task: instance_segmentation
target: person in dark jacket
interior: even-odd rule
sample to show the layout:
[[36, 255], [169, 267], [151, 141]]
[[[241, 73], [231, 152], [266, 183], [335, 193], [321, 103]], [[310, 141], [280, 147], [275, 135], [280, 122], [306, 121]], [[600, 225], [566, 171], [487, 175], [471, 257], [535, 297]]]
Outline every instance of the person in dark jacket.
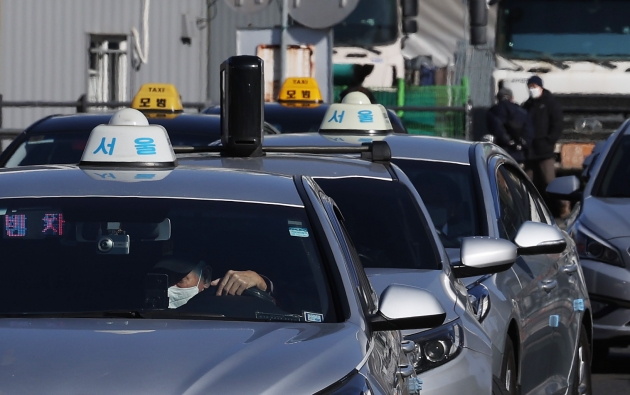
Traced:
[[494, 136], [494, 143], [498, 145], [508, 152], [518, 163], [523, 164], [527, 158], [527, 153], [531, 145], [534, 134], [533, 126], [530, 118], [527, 112], [517, 104], [513, 102], [513, 94], [511, 90], [507, 88], [501, 88], [497, 95], [497, 103], [488, 110], [486, 119], [488, 131]]
[[528, 79], [527, 83], [530, 94], [530, 98], [523, 104], [523, 108], [530, 114], [534, 128], [534, 136], [528, 158], [525, 163], [525, 170], [545, 199], [548, 206], [553, 212], [555, 216], [565, 216], [568, 208], [567, 202], [558, 202], [551, 199], [545, 193], [546, 187], [555, 177], [555, 158], [554, 147], [562, 132], [563, 126], [563, 115], [562, 108], [550, 91], [544, 89], [542, 79], [537, 76], [533, 76]]

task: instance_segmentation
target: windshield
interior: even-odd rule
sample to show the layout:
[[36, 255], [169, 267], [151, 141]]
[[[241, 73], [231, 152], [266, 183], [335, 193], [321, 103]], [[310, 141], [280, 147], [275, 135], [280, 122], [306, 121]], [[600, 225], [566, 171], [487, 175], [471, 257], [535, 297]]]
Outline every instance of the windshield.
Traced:
[[357, 46], [361, 47], [365, 46], [370, 47], [391, 44], [396, 41], [398, 34], [398, 25], [397, 0], [360, 0], [354, 11], [343, 21], [333, 27], [333, 34], [334, 46]]
[[630, 136], [623, 136], [610, 155], [610, 159], [603, 165], [606, 167], [599, 171], [600, 176], [597, 191], [593, 196], [602, 197], [619, 197], [626, 198], [630, 197]]
[[441, 265], [432, 236], [423, 219], [422, 213], [413, 196], [404, 184], [397, 182], [364, 178], [322, 179], [317, 178], [317, 183], [338, 205], [345, 219], [345, 224], [358, 252], [364, 267], [379, 268], [441, 269]]
[[[71, 317], [100, 312], [133, 312], [167, 318], [198, 316], [224, 319], [337, 322], [327, 278], [309, 222], [303, 208], [266, 204], [168, 199], [115, 198], [84, 198], [0, 199], [2, 235], [0, 239], [0, 316], [28, 313], [62, 314]], [[237, 271], [264, 280], [240, 295], [217, 295], [216, 279], [223, 279], [229, 271]]]
[[604, 57], [608, 59], [627, 59], [630, 55], [630, 21], [627, 16], [630, 12], [630, 2], [626, 0], [503, 0], [500, 4], [497, 34], [497, 49], [499, 53], [515, 58], [539, 58], [544, 55], [560, 59], [578, 59], [582, 57]]
[[420, 195], [430, 215], [441, 240], [446, 248], [458, 248], [463, 237], [481, 235], [479, 229], [479, 218], [472, 180], [471, 166], [444, 162], [435, 162], [397, 159], [393, 160], [408, 176]]

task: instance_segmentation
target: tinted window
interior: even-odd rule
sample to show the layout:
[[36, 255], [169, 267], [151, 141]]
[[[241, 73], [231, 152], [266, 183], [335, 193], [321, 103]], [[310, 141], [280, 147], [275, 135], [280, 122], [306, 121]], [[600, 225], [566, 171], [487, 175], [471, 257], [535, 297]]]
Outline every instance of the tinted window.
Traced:
[[[1, 224], [0, 249], [3, 258], [0, 267], [0, 313], [104, 311], [114, 310], [149, 311], [159, 310], [163, 313], [203, 313], [229, 318], [302, 321], [304, 310], [322, 316], [324, 321], [336, 321], [327, 278], [316, 246], [315, 237], [303, 208], [247, 203], [166, 199], [58, 198], [54, 199], [14, 199], [0, 201]], [[268, 278], [273, 283], [275, 303], [253, 296], [215, 296], [216, 287], [210, 285], [179, 308], [166, 308], [172, 296], [167, 288], [176, 285], [187, 273], [204, 274], [197, 282], [203, 284], [224, 276], [228, 270], [243, 271], [250, 270]], [[106, 238], [116, 243], [108, 247]], [[195, 268], [188, 272], [190, 262]]]
[[497, 185], [496, 187], [499, 200], [499, 213], [500, 237], [513, 241], [521, 225], [526, 221], [531, 219], [530, 204], [529, 197], [513, 175], [502, 166], [497, 171], [496, 177]]
[[361, 0], [353, 12], [340, 23], [334, 26], [334, 42], [335, 46], [357, 46], [361, 47], [365, 46], [370, 47], [388, 44], [394, 42], [398, 36], [398, 17], [396, 8], [397, 4], [397, 0]]
[[630, 162], [630, 136], [623, 136], [616, 146], [609, 155], [609, 159], [604, 163], [604, 167], [599, 174], [598, 187], [594, 196], [603, 197], [630, 197]]
[[441, 269], [441, 265], [432, 236], [426, 226], [419, 208], [413, 196], [405, 185], [392, 181], [357, 178], [347, 178], [343, 179], [317, 179], [317, 183], [338, 205], [345, 219], [345, 224], [363, 264], [367, 267], [429, 269]]
[[480, 235], [479, 226], [479, 217], [473, 183], [471, 166], [450, 163], [395, 159], [394, 161], [407, 175], [416, 188], [429, 212], [436, 228], [445, 247], [458, 248], [463, 237]]
[[630, 52], [630, 41], [628, 37], [630, 26], [626, 17], [630, 11], [630, 3], [626, 0], [502, 0], [498, 16], [497, 49], [501, 52], [524, 58], [534, 58], [544, 56], [552, 56], [559, 59], [601, 56], [616, 58], [626, 57]]

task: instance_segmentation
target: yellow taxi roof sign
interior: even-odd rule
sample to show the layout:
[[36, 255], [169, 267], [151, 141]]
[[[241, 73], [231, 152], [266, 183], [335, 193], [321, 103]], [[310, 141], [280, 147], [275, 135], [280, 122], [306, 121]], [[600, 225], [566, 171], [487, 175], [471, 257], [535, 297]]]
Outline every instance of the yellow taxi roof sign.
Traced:
[[278, 102], [283, 103], [322, 103], [323, 101], [318, 85], [315, 79], [311, 77], [290, 77], [285, 80], [279, 93]]
[[155, 83], [148, 83], [141, 86], [138, 92], [132, 100], [131, 108], [148, 112], [170, 112], [172, 113], [183, 112], [183, 108], [179, 93], [173, 84]]

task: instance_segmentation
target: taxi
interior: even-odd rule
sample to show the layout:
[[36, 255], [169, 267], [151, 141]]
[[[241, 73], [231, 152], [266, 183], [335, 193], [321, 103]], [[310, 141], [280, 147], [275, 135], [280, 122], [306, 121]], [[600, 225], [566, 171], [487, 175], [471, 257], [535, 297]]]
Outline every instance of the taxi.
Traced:
[[[504, 151], [494, 144], [433, 137], [394, 134], [390, 128], [375, 127], [377, 111], [371, 109], [367, 97], [357, 92], [347, 95], [343, 103], [331, 105], [318, 133], [270, 136], [264, 140], [266, 145], [281, 146], [348, 147], [376, 141], [387, 142], [391, 149], [392, 162], [402, 169], [422, 198], [430, 215], [433, 227], [447, 251], [453, 269], [467, 288], [471, 305], [477, 317], [492, 340], [492, 370], [495, 381], [510, 393], [530, 394], [590, 391], [591, 383], [590, 369], [593, 323], [591, 306], [575, 243], [567, 233], [559, 229], [536, 189], [515, 161]], [[483, 274], [459, 268], [463, 241], [470, 237], [490, 237], [512, 241], [518, 246], [518, 260], [509, 270]], [[396, 281], [408, 285], [415, 283], [401, 275]], [[364, 261], [366, 267], [382, 264]], [[343, 202], [338, 201], [341, 210], [347, 210]]]
[[[407, 176], [391, 160], [391, 151], [388, 143], [377, 141], [364, 146], [326, 147], [309, 144], [300, 145], [300, 152], [310, 152], [312, 156], [296, 155], [287, 145], [271, 143], [268, 135], [260, 152], [253, 148], [262, 137], [251, 134], [248, 139], [240, 137], [244, 147], [250, 142], [252, 155], [242, 158], [226, 158], [220, 151], [230, 147], [231, 142], [223, 139], [220, 147], [180, 147], [176, 149], [179, 163], [188, 167], [219, 168], [228, 171], [256, 170], [289, 176], [308, 175], [317, 183], [321, 194], [329, 196], [340, 207], [345, 229], [354, 243], [357, 255], [377, 293], [382, 294], [392, 284], [412, 284], [428, 291], [437, 298], [445, 309], [446, 318], [443, 324], [433, 329], [414, 328], [403, 332], [405, 339], [415, 343], [413, 358], [415, 370], [422, 382], [422, 395], [450, 393], [501, 394], [501, 388], [493, 388], [491, 342], [470, 308], [467, 290], [456, 278], [469, 273], [488, 274], [509, 269], [516, 258], [516, 246], [509, 241], [490, 238], [466, 238], [456, 265], [451, 265], [446, 251], [431, 223], [426, 207]], [[228, 125], [254, 117], [262, 111], [261, 95], [256, 91], [249, 97], [228, 98], [222, 105], [222, 113]], [[374, 129], [392, 130], [385, 108], [379, 105], [369, 105], [340, 109], [334, 104], [338, 111], [330, 115], [338, 120], [356, 118], [364, 121], [371, 119]], [[251, 76], [251, 87], [259, 77]], [[241, 83], [249, 83], [243, 78], [238, 78]]]
[[[12, 167], [42, 164], [73, 164], [79, 162], [91, 130], [98, 125], [108, 123], [114, 113], [91, 113], [89, 114], [61, 115], [52, 115], [41, 119], [31, 125], [15, 138], [12, 142], [0, 155], [0, 167]], [[132, 101], [132, 107], [143, 112], [151, 124], [161, 125], [168, 130], [169, 137], [173, 145], [207, 145], [220, 138], [220, 117], [194, 113], [184, 113], [179, 93], [172, 84], [149, 83], [142, 86]], [[279, 133], [272, 125], [264, 123], [264, 134], [274, 134]]]
[[[302, 77], [298, 78], [288, 78], [283, 84], [276, 103], [264, 103], [265, 121], [272, 125], [281, 133], [300, 133], [317, 132], [324, 116], [329, 108], [329, 104], [324, 104], [319, 88], [315, 79], [310, 77]], [[401, 120], [394, 111], [386, 110], [395, 133], [408, 133]], [[202, 110], [206, 114], [220, 114], [220, 105], [215, 105]]]
[[[2, 263], [0, 267], [0, 351], [4, 357], [0, 377], [3, 393], [44, 393], [64, 387], [74, 393], [191, 394], [211, 393], [344, 394], [418, 394], [420, 388], [408, 356], [415, 344], [403, 341], [399, 331], [414, 328], [431, 328], [442, 324], [447, 314], [441, 304], [425, 289], [391, 284], [379, 297], [372, 288], [345, 228], [342, 213], [311, 177], [276, 174], [255, 169], [234, 171], [218, 168], [183, 165], [174, 154], [165, 128], [151, 123], [135, 109], [123, 109], [92, 130], [78, 165], [50, 165], [0, 169], [0, 215]], [[247, 149], [235, 147], [247, 139], [233, 126], [225, 136], [224, 159], [248, 156]]]

